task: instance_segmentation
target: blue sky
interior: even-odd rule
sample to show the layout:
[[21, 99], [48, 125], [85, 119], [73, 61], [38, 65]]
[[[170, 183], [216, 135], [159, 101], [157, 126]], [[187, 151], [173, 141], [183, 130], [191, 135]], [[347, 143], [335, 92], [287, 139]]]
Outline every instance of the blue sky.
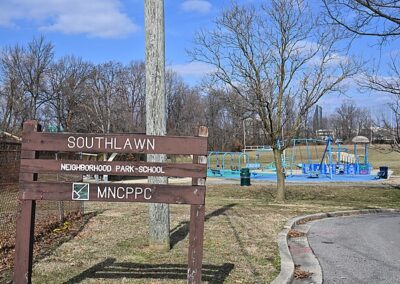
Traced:
[[[129, 0], [125, 1], [113, 0], [5, 0], [1, 0], [0, 5], [0, 28], [1, 46], [27, 43], [35, 36], [44, 35], [46, 39], [54, 44], [56, 57], [73, 54], [95, 63], [112, 60], [126, 63], [132, 60], [144, 60], [144, 0]], [[173, 1], [169, 0], [165, 2], [166, 58], [166, 64], [174, 68], [191, 83], [195, 82], [209, 67], [196, 63], [190, 63], [185, 50], [191, 47], [194, 33], [200, 28], [207, 27], [218, 14], [220, 10], [228, 4], [230, 0], [209, 1], [199, 0]]]
[[[99, 63], [112, 60], [124, 63], [144, 59], [144, 0], [0, 0], [0, 48], [7, 45], [24, 44], [40, 35], [44, 35], [46, 39], [54, 44], [56, 58], [72, 54], [94, 63]], [[220, 14], [221, 10], [230, 4], [232, 0], [166, 0], [165, 5], [166, 49], [166, 64], [180, 74], [186, 82], [192, 85], [199, 81], [202, 75], [209, 71], [209, 67], [199, 63], [191, 62], [187, 55], [186, 50], [191, 48], [194, 34], [201, 28], [212, 27], [212, 21]], [[341, 97], [333, 96], [324, 98], [320, 103], [325, 111], [331, 111], [340, 104], [342, 100], [351, 99], [359, 104], [379, 113], [385, 106], [388, 97], [382, 95], [361, 93], [354, 87], [349, 90], [348, 97]], [[386, 61], [390, 54], [400, 51], [399, 41], [380, 48], [373, 39], [363, 39], [355, 42], [353, 46], [353, 53], [371, 61], [371, 63], [380, 61], [384, 75]], [[256, 0], [240, 0], [244, 3], [261, 2]]]

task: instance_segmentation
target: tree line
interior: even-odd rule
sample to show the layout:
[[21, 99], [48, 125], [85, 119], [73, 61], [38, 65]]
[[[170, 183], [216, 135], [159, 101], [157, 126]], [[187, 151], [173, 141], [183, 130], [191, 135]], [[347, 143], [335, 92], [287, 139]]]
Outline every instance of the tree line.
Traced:
[[[121, 132], [144, 133], [146, 112], [145, 103], [145, 62], [139, 61], [124, 64], [113, 61], [95, 64], [73, 55], [55, 59], [54, 45], [43, 37], [32, 39], [26, 46], [16, 45], [3, 48], [0, 55], [0, 130], [19, 135], [22, 129], [22, 123], [29, 119], [38, 119], [43, 125], [45, 131], [88, 132], [101, 133]], [[210, 129], [210, 148], [230, 150], [235, 147], [239, 151], [242, 134], [241, 114], [234, 111], [232, 107], [224, 104], [221, 92], [204, 92], [200, 86], [188, 86], [178, 74], [171, 70], [167, 70], [165, 79], [168, 117], [167, 123], [168, 133], [172, 135], [192, 135], [194, 127], [201, 125], [208, 125]]]
[[[114, 61], [98, 64], [94, 64], [72, 55], [55, 60], [53, 44], [42, 37], [34, 39], [25, 46], [16, 45], [4, 48], [1, 53], [0, 70], [0, 129], [15, 134], [20, 132], [23, 121], [30, 119], [37, 119], [43, 123], [46, 131], [91, 132], [99, 133], [122, 132], [145, 132], [145, 67], [143, 62], [139, 61], [124, 64]], [[256, 114], [249, 113], [235, 92], [207, 86], [190, 86], [174, 71], [168, 70], [166, 76], [167, 109], [168, 115], [167, 127], [170, 134], [191, 135], [194, 127], [200, 124], [208, 125], [210, 133], [210, 150], [240, 151], [244, 143], [244, 134], [247, 145], [269, 145], [273, 142], [265, 137], [261, 121]], [[372, 126], [385, 125], [390, 128], [389, 122], [382, 118], [373, 118], [369, 111], [358, 106], [351, 100], [337, 107], [333, 113], [324, 117], [320, 127], [334, 129], [337, 137], [348, 141], [356, 135], [369, 136]], [[304, 116], [304, 121], [300, 126], [298, 137], [316, 137], [313, 125], [313, 107]]]
[[[0, 120], [1, 129], [10, 132], [19, 133], [22, 122], [28, 119], [38, 119], [49, 129], [60, 131], [95, 132], [99, 133], [122, 132], [144, 132], [145, 126], [145, 67], [143, 62], [133, 62], [126, 64], [112, 61], [99, 64], [94, 64], [72, 55], [58, 59], [54, 58], [54, 45], [42, 37], [34, 39], [25, 46], [16, 45], [4, 48], [1, 53], [0, 97], [1, 101]], [[203, 117], [201, 110], [198, 116], [190, 106], [196, 103], [201, 98], [197, 89], [189, 87], [176, 73], [169, 71], [166, 80], [170, 131], [174, 133], [187, 133], [189, 128], [198, 123]]]

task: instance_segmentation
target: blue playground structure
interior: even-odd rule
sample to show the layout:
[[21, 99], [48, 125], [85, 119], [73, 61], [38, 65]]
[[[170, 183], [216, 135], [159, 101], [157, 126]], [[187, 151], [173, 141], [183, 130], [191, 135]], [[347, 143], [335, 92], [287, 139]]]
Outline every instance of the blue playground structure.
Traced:
[[[264, 153], [268, 152], [272, 152], [272, 148], [269, 146], [252, 146], [255, 147], [251, 149], [249, 148], [245, 150], [250, 151], [256, 151], [255, 157], [251, 161], [249, 153], [244, 152], [233, 152], [211, 151], [208, 154], [208, 171], [210, 176], [224, 176], [228, 174], [239, 174], [241, 168], [248, 168], [252, 170], [262, 170], [263, 166], [261, 162], [261, 158]], [[266, 167], [272, 163], [272, 161], [266, 165], [264, 166]], [[216, 161], [214, 167], [212, 162], [212, 161]]]
[[[368, 150], [369, 140], [365, 138], [361, 143], [353, 140], [354, 146], [354, 152], [350, 153], [349, 149], [342, 147], [340, 139], [336, 141], [336, 147], [332, 147], [333, 140], [330, 136], [325, 139], [293, 139], [292, 142], [293, 143], [290, 167], [290, 175], [293, 176], [296, 168], [301, 169], [301, 173], [307, 175], [311, 178], [316, 178], [322, 175], [328, 176], [331, 179], [338, 175], [371, 175], [372, 166], [368, 161]], [[321, 158], [316, 155], [313, 156], [310, 149], [312, 145], [316, 146], [316, 145], [326, 144]], [[302, 144], [305, 145], [306, 155], [307, 156], [306, 161], [303, 160], [300, 151], [301, 162], [296, 164], [297, 154], [297, 147]], [[362, 155], [357, 152], [357, 144], [364, 144], [364, 154]]]
[[[365, 137], [358, 136], [353, 139], [353, 154], [350, 149], [343, 146], [341, 140], [334, 141], [330, 136], [325, 139], [295, 138], [291, 141], [292, 147], [286, 150], [291, 154], [288, 155], [284, 153], [282, 161], [286, 170], [287, 180], [299, 180], [300, 177], [308, 179], [314, 179], [321, 178], [338, 181], [347, 180], [346, 175], [351, 181], [371, 180], [372, 165], [368, 161], [368, 152], [369, 140]], [[251, 177], [257, 179], [269, 179], [273, 180], [276, 176], [275, 162], [271, 161], [266, 163], [265, 158], [261, 159], [264, 152], [272, 152], [272, 148], [268, 146], [253, 146], [254, 149], [243, 149], [249, 151], [256, 151], [255, 157], [245, 152], [228, 152], [210, 151], [208, 157], [208, 176], [215, 177], [238, 178], [242, 167], [251, 169]]]

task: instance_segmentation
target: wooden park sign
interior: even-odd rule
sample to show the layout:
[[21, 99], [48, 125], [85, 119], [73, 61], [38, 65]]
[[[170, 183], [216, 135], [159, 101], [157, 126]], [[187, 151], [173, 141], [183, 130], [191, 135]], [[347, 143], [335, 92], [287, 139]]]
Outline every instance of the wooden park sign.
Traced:
[[[138, 202], [178, 204], [190, 204], [190, 214], [188, 268], [188, 283], [200, 283], [203, 252], [203, 236], [204, 228], [207, 158], [207, 141], [208, 131], [206, 127], [198, 127], [195, 137], [157, 136], [152, 136], [129, 134], [91, 134], [69, 133], [42, 133], [36, 121], [29, 121], [23, 124], [20, 176], [20, 193], [21, 209], [17, 222], [14, 283], [31, 283], [34, 232], [35, 210], [36, 200], [73, 201]], [[108, 162], [73, 160], [50, 160], [38, 159], [38, 151], [68, 152], [168, 154], [193, 155], [193, 163], [156, 163], [134, 162]], [[38, 181], [38, 175], [47, 173], [62, 174], [85, 174], [131, 176], [145, 176], [192, 177], [192, 185], [171, 185], [114, 183], [110, 182], [102, 183], [76, 182], [46, 182]]]

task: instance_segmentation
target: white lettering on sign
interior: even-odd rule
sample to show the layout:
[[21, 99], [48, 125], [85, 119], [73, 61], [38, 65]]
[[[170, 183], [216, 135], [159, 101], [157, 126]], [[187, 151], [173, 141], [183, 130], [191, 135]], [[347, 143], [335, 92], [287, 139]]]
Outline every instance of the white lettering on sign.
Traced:
[[92, 164], [70, 163], [60, 163], [60, 171], [77, 172], [91, 172], [106, 173], [110, 173], [114, 171], [115, 173], [131, 173], [154, 174], [166, 174], [162, 166], [149, 166], [145, 165], [141, 166], [129, 165], [114, 165], [114, 170], [112, 165], [108, 164]]
[[107, 165], [87, 164], [77, 164], [65, 163], [61, 163], [60, 170], [63, 171], [69, 171], [88, 172], [110, 172], [112, 171], [112, 167], [111, 165]]
[[69, 136], [67, 140], [67, 147], [70, 149], [78, 148], [76, 149], [99, 149], [122, 150], [155, 150], [156, 142], [154, 138], [135, 138], [131, 139], [127, 138], [125, 139], [117, 137], [83, 137], [81, 136], [77, 137], [73, 136]]
[[116, 165], [115, 168], [116, 172], [127, 173], [134, 173], [135, 171], [135, 167], [131, 165]]
[[97, 189], [97, 197], [100, 199], [108, 199], [112, 198], [117, 199], [138, 199], [139, 197], [143, 197], [146, 201], [152, 198], [152, 189], [150, 188], [135, 187], [125, 186], [103, 186], [105, 187], [98, 186]]
[[139, 166], [138, 168], [138, 172], [141, 173], [166, 173], [162, 170], [164, 169], [160, 166]]

